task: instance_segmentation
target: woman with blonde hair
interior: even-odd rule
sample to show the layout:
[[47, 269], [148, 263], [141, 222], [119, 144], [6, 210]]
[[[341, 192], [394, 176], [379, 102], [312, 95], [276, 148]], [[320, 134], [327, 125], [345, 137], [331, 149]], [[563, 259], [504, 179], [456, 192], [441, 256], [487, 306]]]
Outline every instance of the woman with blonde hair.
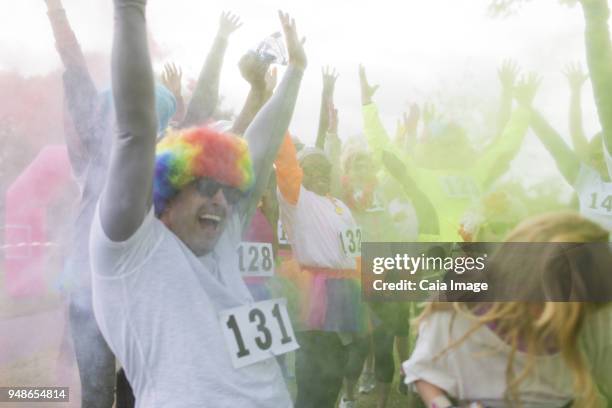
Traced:
[[[567, 406], [594, 407], [601, 406], [587, 360], [579, 345], [581, 330], [589, 316], [602, 307], [603, 303], [586, 302], [596, 285], [586, 283], [563, 293], [570, 293], [569, 299], [582, 301], [550, 301], [550, 284], [557, 276], [563, 282], [566, 273], [588, 277], [573, 282], [583, 282], [599, 270], [593, 262], [578, 264], [572, 258], [552, 250], [540, 252], [539, 259], [529, 258], [539, 269], [532, 268], [529, 273], [537, 272], [538, 278], [529, 280], [521, 290], [528, 294], [530, 302], [517, 293], [515, 297], [518, 301], [497, 302], [479, 301], [468, 303], [430, 303], [418, 319], [419, 335], [415, 349], [410, 359], [403, 363], [406, 384], [413, 385], [428, 407], [442, 408], [462, 405], [496, 407], [563, 407]], [[525, 256], [519, 252], [528, 243], [565, 243], [549, 247], [572, 245], [575, 249], [581, 243], [603, 243], [594, 247], [604, 248], [610, 234], [594, 223], [572, 212], [561, 212], [536, 217], [522, 223], [510, 233], [507, 239], [492, 261], [502, 252], [503, 259]], [[502, 279], [508, 274], [500, 273]], [[539, 298], [532, 297], [539, 292]]]

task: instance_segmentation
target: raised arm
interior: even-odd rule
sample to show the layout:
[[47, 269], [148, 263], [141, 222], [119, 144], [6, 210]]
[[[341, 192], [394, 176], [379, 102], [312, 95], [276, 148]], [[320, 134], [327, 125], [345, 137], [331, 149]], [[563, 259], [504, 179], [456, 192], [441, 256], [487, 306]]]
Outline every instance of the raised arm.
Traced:
[[564, 141], [561, 137], [544, 118], [541, 114], [532, 108], [530, 114], [530, 123], [532, 128], [537, 136], [552, 156], [556, 163], [561, 173], [570, 185], [574, 184], [580, 168], [580, 160], [576, 154]]
[[564, 72], [570, 88], [570, 93], [569, 126], [571, 139], [574, 149], [581, 160], [586, 161], [588, 160], [589, 143], [584, 132], [582, 119], [581, 100], [581, 92], [584, 82], [588, 79], [588, 75], [585, 74], [579, 64], [567, 65]]
[[420, 109], [417, 103], [410, 104], [409, 113], [402, 113], [402, 119], [398, 120], [395, 139], [395, 144], [401, 149], [409, 151], [413, 151], [417, 141], [417, 129], [420, 116]]
[[107, 236], [114, 241], [123, 241], [129, 238], [142, 223], [144, 217], [151, 207], [152, 187], [157, 126], [153, 73], [147, 44], [146, 13], [146, 0], [114, 0], [114, 34], [112, 50], [112, 87], [118, 128], [116, 138], [112, 148], [111, 160], [106, 184], [100, 200], [100, 215], [102, 226]]
[[375, 85], [373, 86], [369, 84], [364, 67], [360, 64], [359, 69], [359, 74], [361, 94], [362, 111], [364, 124], [364, 133], [368, 143], [369, 148], [372, 152], [376, 163], [381, 163], [381, 155], [384, 150], [393, 151], [393, 145], [380, 119], [377, 107], [373, 102], [372, 98], [379, 86]]
[[173, 63], [165, 63], [161, 78], [163, 84], [173, 95], [177, 103], [176, 112], [171, 121], [175, 123], [181, 123], [185, 116], [185, 109], [184, 100], [182, 94], [182, 69]]
[[302, 44], [298, 37], [295, 21], [288, 15], [279, 11], [279, 16], [285, 36], [289, 58], [289, 65], [280, 84], [274, 94], [266, 104], [259, 112], [244, 134], [249, 145], [256, 179], [254, 187], [249, 200], [245, 200], [244, 207], [240, 209], [243, 220], [243, 226], [247, 224], [261, 197], [267, 186], [273, 163], [292, 117], [303, 73], [307, 64], [307, 60]]
[[294, 143], [288, 133], [284, 138], [275, 161], [275, 166], [277, 185], [278, 190], [283, 200], [292, 205], [296, 205], [298, 201], [303, 177], [303, 171], [298, 161], [296, 149]]
[[508, 170], [511, 162], [519, 151], [525, 136], [529, 127], [529, 111], [525, 106], [531, 106], [533, 100], [538, 90], [541, 80], [534, 72], [524, 76], [516, 87], [514, 93], [517, 99], [522, 101], [524, 106], [519, 106], [511, 115], [500, 135], [496, 137], [493, 141], [481, 154], [476, 164], [476, 174], [479, 178], [483, 188], [487, 188]]
[[98, 100], [98, 92], [86, 65], [85, 59], [77, 39], [70, 25], [65, 11], [60, 0], [45, 0], [47, 7], [47, 12], [52, 29], [58, 53], [65, 69], [63, 80], [65, 99], [65, 108], [72, 122], [66, 132], [66, 142], [73, 170], [78, 177], [86, 166], [92, 152], [100, 148], [99, 144], [93, 138], [94, 114]]
[[322, 69], [323, 90], [322, 91], [318, 130], [315, 146], [323, 150], [325, 146], [325, 138], [329, 125], [329, 109], [330, 105], [333, 105], [333, 96], [335, 87], [335, 83], [338, 77], [335, 68], [332, 70], [329, 66]]
[[570, 185], [574, 185], [580, 166], [580, 160], [574, 151], [564, 142], [562, 138], [536, 110], [532, 106], [534, 91], [527, 83], [523, 82], [517, 88], [516, 96], [519, 105], [529, 113], [529, 123], [537, 136], [552, 156], [555, 161], [560, 172]]
[[228, 12], [221, 13], [218, 31], [212, 46], [201, 71], [191, 100], [188, 106], [187, 112], [181, 127], [188, 127], [202, 124], [213, 115], [218, 101], [220, 74], [229, 36], [242, 25], [238, 17]]
[[502, 89], [500, 101], [500, 105], [498, 115], [496, 137], [502, 134], [511, 116], [513, 99], [513, 92], [516, 80], [520, 70], [515, 60], [507, 59], [502, 64], [502, 65], [498, 71], [498, 75]]
[[585, 15], [585, 34], [587, 61], [599, 118], [602, 128], [605, 148], [612, 156], [612, 46], [608, 24], [610, 12], [607, 0], [580, 0]]
[[77, 39], [71, 27], [64, 9], [61, 0], [45, 0], [47, 7], [48, 16], [50, 21], [56, 43], [56, 47], [65, 69], [76, 67], [81, 68], [85, 67], [85, 59]]
[[328, 113], [328, 126], [326, 130], [326, 135], [324, 141], [324, 145], [323, 149], [328, 156], [332, 164], [331, 175], [331, 184], [330, 189], [332, 196], [339, 197], [341, 193], [341, 178], [342, 174], [341, 161], [342, 143], [338, 135], [338, 111], [335, 107], [332, 100], [327, 107]]
[[246, 81], [250, 84], [250, 89], [244, 105], [234, 123], [231, 131], [235, 134], [242, 135], [250, 124], [259, 110], [271, 96], [275, 87], [277, 82], [277, 71], [275, 67], [269, 68], [271, 62], [262, 60], [255, 53], [249, 52], [240, 59], [239, 66], [241, 74]]

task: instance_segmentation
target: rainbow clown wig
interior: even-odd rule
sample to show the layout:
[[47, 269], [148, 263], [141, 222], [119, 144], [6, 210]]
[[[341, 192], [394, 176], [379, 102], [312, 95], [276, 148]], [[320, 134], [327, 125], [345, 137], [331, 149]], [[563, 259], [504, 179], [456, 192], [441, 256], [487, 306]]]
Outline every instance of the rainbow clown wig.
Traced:
[[245, 193], [254, 185], [254, 174], [248, 146], [245, 140], [233, 135], [219, 132], [208, 127], [198, 127], [179, 130], [169, 130], [165, 137], [159, 141], [156, 147], [156, 158], [153, 189], [154, 206], [156, 215], [161, 216], [170, 200], [176, 196], [180, 190], [192, 182], [200, 178], [211, 178], [223, 184], [236, 188]]

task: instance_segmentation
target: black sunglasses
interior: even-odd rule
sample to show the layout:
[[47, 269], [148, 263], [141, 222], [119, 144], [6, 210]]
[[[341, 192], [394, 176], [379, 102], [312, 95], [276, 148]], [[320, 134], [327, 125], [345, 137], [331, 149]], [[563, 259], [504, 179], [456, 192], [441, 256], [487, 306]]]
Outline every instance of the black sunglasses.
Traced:
[[207, 197], [213, 197], [221, 189], [227, 202], [232, 205], [236, 203], [243, 197], [243, 193], [239, 189], [222, 184], [213, 179], [207, 178], [202, 178], [197, 181], [196, 184], [197, 189], [200, 194]]

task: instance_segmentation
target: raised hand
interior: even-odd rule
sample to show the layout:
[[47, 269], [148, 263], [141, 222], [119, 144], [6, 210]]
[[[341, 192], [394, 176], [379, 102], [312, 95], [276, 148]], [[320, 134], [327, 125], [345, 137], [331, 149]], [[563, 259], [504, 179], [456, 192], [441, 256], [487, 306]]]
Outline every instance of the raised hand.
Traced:
[[421, 108], [414, 102], [409, 108], [408, 112], [403, 112], [401, 119], [397, 119], [397, 135], [395, 136], [401, 137], [405, 136], [406, 132], [410, 132], [411, 130], [416, 129], [417, 126], [421, 117]]
[[506, 90], [510, 91], [513, 89], [519, 74], [520, 70], [515, 60], [509, 59], [505, 59], [498, 71], [498, 76], [503, 88]]
[[242, 22], [240, 22], [240, 18], [236, 15], [229, 12], [222, 12], [219, 21], [218, 36], [222, 37], [226, 39], [235, 31], [242, 26]]
[[365, 105], [372, 103], [372, 97], [375, 93], [379, 87], [379, 85], [375, 85], [373, 86], [369, 84], [367, 78], [364, 66], [360, 64], [359, 67], [359, 76], [360, 80], [361, 94], [362, 104]]
[[315, 146], [323, 149], [326, 144], [327, 137], [331, 134], [333, 135], [337, 133], [337, 112], [334, 108], [333, 101], [333, 97], [335, 85], [338, 75], [335, 69], [332, 69], [328, 66], [321, 68], [322, 76], [323, 88], [321, 96], [321, 102], [319, 116], [319, 122]]
[[566, 77], [570, 86], [573, 91], [579, 91], [584, 83], [588, 78], [588, 74], [584, 73], [580, 64], [578, 62], [573, 64], [568, 64], [564, 70], [563, 73]]
[[299, 39], [296, 26], [295, 21], [290, 15], [279, 10], [278, 13], [285, 37], [286, 44], [289, 60], [289, 65], [302, 69], [305, 69], [307, 65], [307, 58], [303, 46], [306, 38]]
[[541, 83], [541, 77], [539, 77], [537, 73], [531, 71], [531, 73], [523, 75], [518, 83], [515, 88], [515, 97], [520, 104], [529, 107], [531, 106], [534, 98]]
[[402, 118], [397, 120], [395, 139], [396, 144], [399, 146], [411, 147], [416, 140], [416, 131], [420, 115], [420, 109], [417, 104], [414, 103], [410, 105], [409, 112], [402, 113]]
[[161, 78], [163, 85], [170, 90], [175, 97], [180, 97], [182, 90], [182, 68], [178, 67], [173, 63], [165, 63]]
[[336, 81], [339, 75], [333, 67], [333, 69], [328, 66], [322, 68], [323, 92], [323, 93], [329, 96], [333, 95]]

